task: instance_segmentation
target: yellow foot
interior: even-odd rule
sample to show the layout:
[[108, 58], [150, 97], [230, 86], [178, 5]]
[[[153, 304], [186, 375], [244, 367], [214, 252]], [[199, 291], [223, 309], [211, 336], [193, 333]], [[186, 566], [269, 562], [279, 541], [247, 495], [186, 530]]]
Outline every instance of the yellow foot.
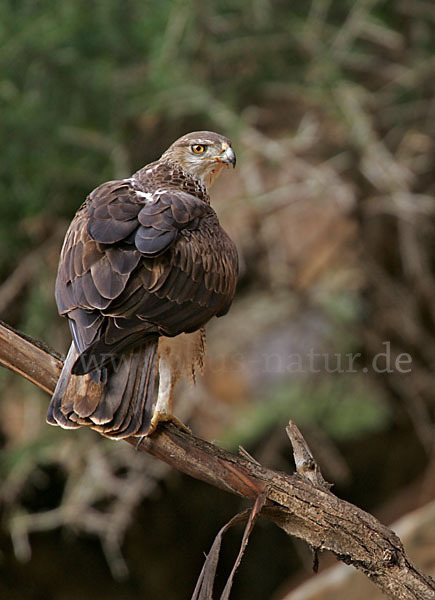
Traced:
[[136, 445], [136, 450], [138, 449], [142, 442], [145, 438], [151, 436], [156, 430], [159, 424], [160, 423], [171, 422], [184, 432], [190, 434], [192, 433], [189, 427], [188, 427], [179, 419], [175, 415], [159, 412], [155, 412], [152, 417], [148, 431], [145, 435], [140, 436]]
[[190, 434], [191, 430], [179, 419], [175, 415], [171, 414], [164, 413], [159, 411], [155, 411], [151, 420], [149, 429], [146, 435], [148, 436], [155, 432], [157, 428], [159, 423], [164, 422], [171, 422], [177, 426], [181, 430], [185, 432]]

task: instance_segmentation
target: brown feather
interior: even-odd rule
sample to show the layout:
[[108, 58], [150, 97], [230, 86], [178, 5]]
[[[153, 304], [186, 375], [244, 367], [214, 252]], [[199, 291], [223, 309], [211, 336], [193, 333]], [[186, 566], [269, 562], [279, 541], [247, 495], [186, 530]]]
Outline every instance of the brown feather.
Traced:
[[124, 289], [128, 279], [129, 273], [122, 274], [113, 268], [111, 263], [105, 253], [98, 262], [93, 265], [90, 270], [92, 279], [99, 294], [104, 298], [113, 299], [118, 297]]

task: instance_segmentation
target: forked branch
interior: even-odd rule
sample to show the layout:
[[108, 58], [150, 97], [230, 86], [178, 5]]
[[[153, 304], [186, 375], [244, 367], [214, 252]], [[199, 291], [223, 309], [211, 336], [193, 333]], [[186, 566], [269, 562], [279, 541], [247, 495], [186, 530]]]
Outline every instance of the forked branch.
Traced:
[[[290, 475], [263, 467], [246, 455], [237, 456], [194, 436], [181, 431], [171, 424], [160, 426], [155, 434], [143, 440], [138, 449], [154, 456], [183, 472], [229, 492], [256, 500], [260, 496], [265, 500], [261, 515], [271, 520], [291, 535], [301, 538], [317, 551], [330, 550], [341, 560], [364, 572], [388, 596], [401, 600], [435, 600], [435, 581], [418, 570], [410, 562], [398, 537], [368, 513], [332, 494], [301, 434], [292, 422], [287, 430], [292, 443], [298, 473]], [[57, 355], [40, 343], [0, 322], [0, 364], [26, 378], [48, 393], [52, 393], [63, 364]], [[138, 438], [128, 438], [127, 442], [136, 447]]]

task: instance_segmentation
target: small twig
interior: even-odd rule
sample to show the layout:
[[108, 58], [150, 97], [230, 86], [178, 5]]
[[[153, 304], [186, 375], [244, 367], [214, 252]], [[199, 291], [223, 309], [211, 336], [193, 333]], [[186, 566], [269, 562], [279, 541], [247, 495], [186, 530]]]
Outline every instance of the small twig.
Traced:
[[329, 490], [332, 486], [332, 484], [328, 483], [323, 477], [319, 467], [315, 460], [307, 443], [303, 437], [300, 431], [294, 422], [290, 421], [288, 426], [286, 427], [286, 431], [292, 445], [296, 469], [297, 473], [309, 480], [313, 485], [322, 489]]
[[239, 552], [221, 596], [221, 600], [229, 600], [231, 588], [236, 571], [240, 564], [248, 543], [249, 537], [265, 503], [268, 495], [264, 493], [258, 496], [252, 508], [245, 528], [241, 545]]
[[253, 462], [258, 465], [260, 465], [260, 463], [246, 450], [243, 446], [239, 445], [239, 454], [245, 458]]

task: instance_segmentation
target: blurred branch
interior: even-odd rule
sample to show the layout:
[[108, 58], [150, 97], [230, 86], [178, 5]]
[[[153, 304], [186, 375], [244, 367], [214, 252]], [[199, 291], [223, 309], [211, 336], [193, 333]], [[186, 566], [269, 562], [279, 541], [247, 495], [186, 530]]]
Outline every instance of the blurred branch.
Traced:
[[[290, 423], [288, 431], [293, 447], [298, 473], [291, 475], [265, 468], [245, 455], [237, 456], [207, 442], [179, 430], [172, 424], [161, 426], [156, 433], [139, 443], [136, 438], [126, 439], [127, 443], [158, 458], [181, 471], [226, 491], [252, 499], [264, 498], [264, 507], [260, 513], [289, 533], [306, 541], [315, 551], [330, 550], [341, 560], [361, 570], [388, 596], [398, 599], [430, 600], [435, 596], [435, 581], [418, 571], [410, 562], [398, 537], [369, 514], [332, 494], [302, 436], [294, 424]], [[4, 324], [0, 324], [0, 364], [23, 376], [48, 393], [52, 393], [63, 362], [43, 345]]]
[[122, 178], [130, 174], [132, 170], [130, 164], [129, 156], [125, 147], [120, 143], [108, 136], [103, 134], [99, 131], [93, 129], [68, 126], [63, 126], [60, 130], [60, 134], [65, 141], [82, 147], [87, 150], [91, 149], [107, 155], [111, 161], [113, 166], [114, 176], [118, 178]]
[[345, 118], [351, 126], [350, 132], [353, 143], [361, 154], [361, 171], [370, 183], [381, 192], [387, 192], [393, 194], [409, 190], [409, 186], [413, 181], [413, 174], [403, 165], [398, 164], [394, 157], [378, 135], [370, 117], [364, 106], [364, 90], [353, 85], [341, 84], [335, 92], [338, 104], [343, 112]]
[[0, 286], [0, 315], [6, 311], [17, 299], [27, 285], [32, 282], [41, 265], [55, 247], [58, 253], [58, 248], [62, 242], [64, 231], [61, 226], [57, 226], [53, 234], [52, 234], [37, 248], [30, 252], [22, 258], [14, 270]]

